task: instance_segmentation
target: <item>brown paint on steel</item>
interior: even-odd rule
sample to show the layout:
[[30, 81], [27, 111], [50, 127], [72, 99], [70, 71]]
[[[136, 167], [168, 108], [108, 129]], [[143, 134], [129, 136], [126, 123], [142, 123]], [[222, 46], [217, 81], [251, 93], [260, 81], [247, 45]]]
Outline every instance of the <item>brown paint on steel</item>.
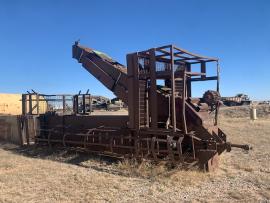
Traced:
[[[168, 45], [130, 54], [127, 55], [127, 68], [104, 54], [82, 46], [76, 42], [72, 48], [72, 56], [80, 62], [94, 76], [128, 105], [129, 116], [91, 116], [71, 115], [67, 116], [49, 115], [40, 115], [40, 134], [35, 138], [40, 142], [46, 142], [50, 145], [55, 144], [61, 144], [74, 147], [82, 147], [86, 150], [105, 154], [109, 153], [113, 156], [127, 156], [139, 159], [144, 158], [152, 159], [156, 161], [167, 159], [174, 164], [180, 163], [188, 168], [197, 165], [203, 170], [212, 171], [217, 167], [219, 155], [225, 150], [229, 150], [233, 147], [248, 149], [246, 145], [234, 145], [227, 142], [225, 134], [213, 123], [209, 113], [215, 110], [217, 116], [218, 112], [212, 105], [211, 101], [207, 103], [202, 98], [196, 99], [192, 97], [191, 83], [197, 81], [217, 80], [217, 90], [219, 90], [219, 66], [216, 76], [207, 76], [207, 63], [212, 62], [218, 62], [218, 59], [197, 55], [172, 45]], [[192, 72], [192, 66], [197, 63], [201, 64], [201, 72]], [[157, 86], [157, 80], [163, 80], [166, 86]]]

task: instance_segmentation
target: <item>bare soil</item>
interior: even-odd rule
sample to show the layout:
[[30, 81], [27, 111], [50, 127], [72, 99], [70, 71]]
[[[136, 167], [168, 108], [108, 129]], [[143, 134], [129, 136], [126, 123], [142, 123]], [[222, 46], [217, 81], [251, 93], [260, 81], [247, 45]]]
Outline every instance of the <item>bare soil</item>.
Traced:
[[248, 107], [245, 111], [240, 107], [225, 108], [221, 109], [220, 125], [232, 143], [252, 144], [253, 150], [247, 153], [239, 149], [234, 149], [229, 153], [225, 153], [220, 156], [220, 168], [214, 173], [203, 173], [195, 170], [191, 171], [178, 170], [171, 171], [162, 163], [154, 167], [151, 163], [145, 162], [138, 164], [125, 160], [121, 162], [102, 157], [71, 151], [57, 149], [51, 150], [41, 147], [22, 148], [6, 143], [0, 143], [0, 202], [120, 202], [206, 202], [270, 202], [270, 119], [267, 105], [260, 110], [259, 119], [251, 122], [248, 117]]

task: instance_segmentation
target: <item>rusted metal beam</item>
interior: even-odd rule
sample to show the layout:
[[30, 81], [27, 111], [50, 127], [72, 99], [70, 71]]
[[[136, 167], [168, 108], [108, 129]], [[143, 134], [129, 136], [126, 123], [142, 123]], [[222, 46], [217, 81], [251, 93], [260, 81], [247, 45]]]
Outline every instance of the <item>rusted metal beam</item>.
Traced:
[[202, 72], [201, 78], [204, 79], [206, 78], [206, 63], [205, 62], [201, 62], [201, 74]]
[[175, 75], [174, 66], [174, 61], [173, 46], [171, 46], [171, 56], [170, 54], [171, 60], [171, 87], [172, 91], [171, 93], [172, 97], [171, 95], [172, 109], [172, 119], [173, 131], [176, 132], [176, 116], [175, 99], [175, 78], [174, 73]]
[[212, 80], [216, 80], [219, 78], [216, 76], [212, 76], [210, 77], [205, 77], [204, 79], [200, 78], [192, 78], [189, 80], [193, 82], [198, 81], [205, 81]]
[[183, 82], [182, 80], [183, 85], [182, 96], [182, 110], [181, 108], [182, 114], [182, 124], [184, 132], [185, 134], [189, 133], [187, 131], [186, 116], [186, 93], [187, 95], [186, 86], [186, 78], [187, 78], [186, 74], [186, 70], [184, 68], [183, 72], [183, 76], [182, 74]]
[[[189, 77], [186, 82], [187, 86], [187, 97], [191, 97], [192, 95], [192, 90], [191, 81]], [[191, 72], [191, 65], [190, 64], [186, 64], [186, 70], [187, 72]]]
[[151, 103], [150, 107], [151, 121], [151, 128], [157, 128], [157, 124], [158, 120], [157, 115], [158, 110], [157, 107], [157, 92], [156, 75], [156, 64], [155, 49], [151, 49], [150, 52], [150, 99]]

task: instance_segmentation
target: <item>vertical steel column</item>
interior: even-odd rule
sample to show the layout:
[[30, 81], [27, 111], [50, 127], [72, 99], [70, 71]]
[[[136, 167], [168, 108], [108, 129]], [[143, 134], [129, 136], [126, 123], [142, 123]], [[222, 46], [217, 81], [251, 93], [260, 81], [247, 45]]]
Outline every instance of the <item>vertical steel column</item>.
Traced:
[[[206, 63], [205, 62], [201, 62], [201, 73], [207, 74], [206, 73]], [[201, 79], [205, 79], [206, 77], [206, 75], [201, 75]]]
[[157, 128], [158, 117], [157, 114], [158, 110], [157, 109], [157, 93], [156, 76], [156, 64], [155, 49], [151, 49], [150, 52], [150, 105], [151, 123], [151, 128]]
[[217, 92], [219, 92], [219, 88], [220, 74], [220, 69], [219, 62], [217, 59]]
[[184, 68], [182, 76], [183, 78], [183, 86], [182, 101], [182, 125], [185, 133], [187, 134], [186, 118], [186, 114], [185, 109], [186, 105], [185, 101], [186, 103], [186, 93], [187, 95], [186, 86], [186, 71]]
[[85, 94], [82, 95], [82, 99], [83, 105], [82, 103], [83, 111], [83, 112], [81, 113], [86, 114], [86, 107], [85, 98]]
[[49, 110], [49, 102], [45, 99], [44, 95], [42, 95], [43, 101], [46, 102], [46, 108], [44, 112], [50, 111]]
[[[220, 73], [219, 61], [217, 59], [217, 92], [219, 92], [219, 87]], [[218, 117], [219, 103], [216, 104], [215, 117], [215, 121], [214, 125], [216, 126], [218, 123]]]
[[172, 117], [173, 131], [176, 132], [176, 116], [175, 99], [175, 85], [174, 68], [174, 48], [172, 44], [170, 49], [171, 65], [171, 88], [172, 92], [171, 90], [172, 97], [171, 95], [172, 100], [171, 98], [172, 106]]
[[36, 106], [37, 110], [37, 115], [39, 115], [39, 94], [36, 94], [36, 104], [37, 108]]
[[93, 96], [89, 95], [89, 114], [93, 113], [92, 112], [92, 97]]
[[129, 128], [139, 130], [139, 84], [138, 65], [138, 54], [136, 53], [132, 54], [128, 54], [127, 57], [127, 64], [128, 84], [128, 103], [129, 121]]
[[[187, 81], [187, 97], [192, 97], [192, 91], [191, 82], [191, 78], [188, 78]], [[186, 65], [186, 70], [187, 72], [191, 72], [191, 65], [192, 64], [188, 63]]]
[[32, 115], [32, 94], [29, 94], [29, 114]]
[[65, 99], [65, 95], [62, 96], [63, 104], [62, 102], [63, 108], [63, 116], [65, 112], [65, 106], [66, 104]]
[[26, 103], [27, 105], [27, 96], [24, 94], [22, 94], [22, 115], [25, 115], [27, 111], [26, 107], [27, 109], [27, 107]]
[[146, 83], [146, 90], [147, 88], [146, 95], [146, 127], [150, 128], [149, 127], [149, 99], [148, 84], [148, 80]]
[[78, 95], [75, 95], [73, 98], [73, 110], [75, 114], [78, 114]]

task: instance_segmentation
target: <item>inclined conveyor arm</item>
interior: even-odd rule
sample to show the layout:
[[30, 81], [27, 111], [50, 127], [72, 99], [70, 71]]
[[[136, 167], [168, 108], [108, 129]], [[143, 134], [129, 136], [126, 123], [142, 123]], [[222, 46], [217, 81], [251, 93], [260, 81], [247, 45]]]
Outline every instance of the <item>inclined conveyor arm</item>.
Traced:
[[82, 63], [82, 66], [95, 77], [104, 85], [110, 90], [119, 98], [128, 104], [127, 93], [128, 95], [127, 84], [127, 71], [125, 67], [119, 63], [113, 60], [106, 55], [102, 53], [79, 45], [76, 41], [72, 49], [72, 57], [78, 60], [79, 63]]

